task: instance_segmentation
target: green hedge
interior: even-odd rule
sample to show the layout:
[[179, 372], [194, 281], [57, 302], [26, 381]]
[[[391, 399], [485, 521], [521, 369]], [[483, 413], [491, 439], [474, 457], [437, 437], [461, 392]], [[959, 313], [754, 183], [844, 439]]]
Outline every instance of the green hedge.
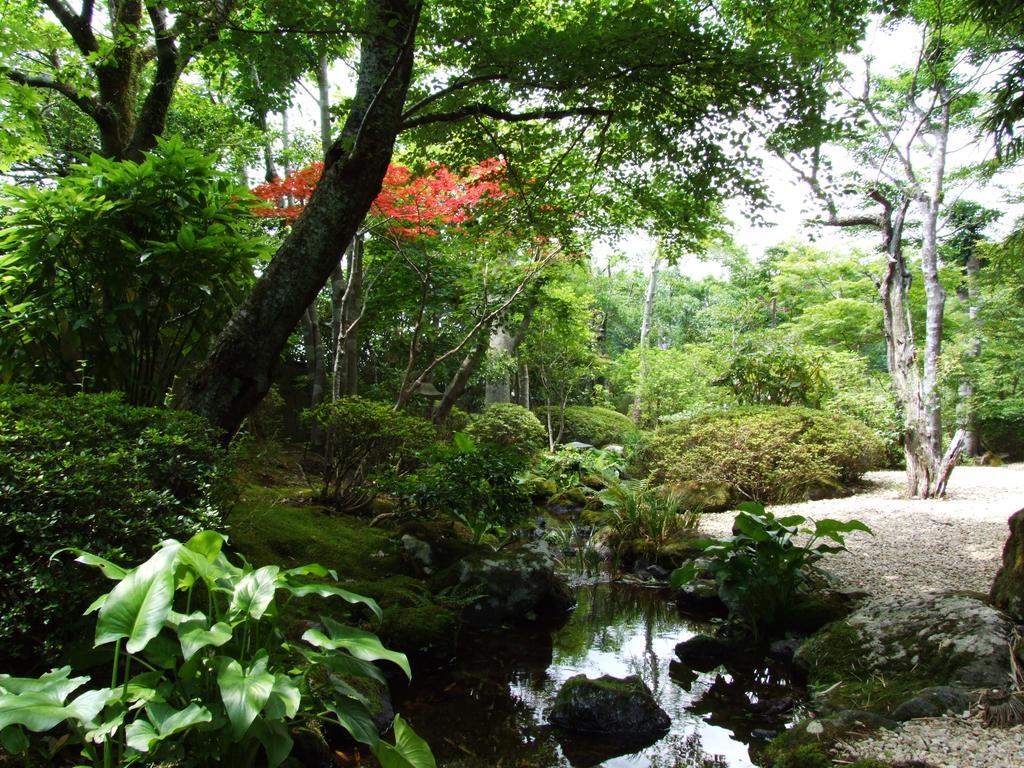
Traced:
[[754, 406], [701, 416], [660, 429], [645, 451], [645, 465], [653, 481], [664, 484], [695, 483], [710, 485], [722, 484], [728, 487], [732, 504], [749, 499], [765, 503], [782, 503], [799, 501], [814, 495], [826, 495], [839, 492], [884, 460], [884, 447], [872, 431], [859, 422], [836, 414], [800, 407]]
[[[611, 444], [622, 444], [629, 441], [638, 430], [636, 426], [628, 416], [610, 409], [596, 406], [570, 406], [565, 409], [562, 442], [578, 441], [601, 447]], [[550, 408], [553, 432], [557, 435], [559, 414], [558, 408]], [[548, 407], [537, 408], [538, 417], [543, 424], [547, 424]]]
[[546, 445], [546, 430], [536, 416], [524, 407], [509, 403], [496, 403], [487, 407], [482, 413], [472, 416], [466, 431], [479, 443], [486, 443], [508, 449], [522, 456], [531, 456], [543, 449]]
[[17, 661], [49, 662], [68, 641], [80, 635], [81, 613], [95, 595], [110, 588], [98, 571], [73, 562], [75, 556], [67, 552], [51, 560], [52, 553], [66, 547], [82, 548], [116, 562], [132, 563], [149, 556], [153, 544], [169, 537], [184, 539], [203, 529], [222, 527], [223, 514], [234, 497], [227, 456], [204, 421], [192, 414], [164, 409], [128, 406], [117, 394], [61, 396], [45, 392], [0, 388], [0, 579], [0, 671]]

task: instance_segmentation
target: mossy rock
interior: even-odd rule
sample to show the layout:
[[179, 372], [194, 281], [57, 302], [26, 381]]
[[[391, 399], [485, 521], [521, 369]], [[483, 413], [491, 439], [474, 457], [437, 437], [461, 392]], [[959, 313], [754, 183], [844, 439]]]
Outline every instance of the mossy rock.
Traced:
[[532, 499], [539, 502], [549, 499], [558, 493], [558, 488], [557, 484], [554, 480], [542, 478], [530, 478], [523, 483], [523, 489]]
[[568, 679], [558, 691], [549, 718], [553, 724], [572, 730], [598, 734], [621, 734], [631, 737], [655, 736], [665, 732], [671, 723], [670, 718], [659, 706], [648, 688], [637, 675], [619, 679], [606, 675], [595, 680], [581, 674]]
[[[831, 748], [836, 741], [851, 734], [861, 735], [881, 728], [892, 729], [898, 726], [895, 722], [875, 713], [857, 710], [845, 710], [829, 718], [806, 719], [776, 736], [764, 749], [758, 762], [771, 768], [831, 768], [835, 764], [830, 755]], [[854, 764], [864, 768], [874, 768], [875, 761], [859, 761]]]
[[[425, 543], [430, 551], [430, 568], [435, 571], [443, 569], [465, 558], [480, 552], [482, 548], [469, 542], [464, 533], [465, 527], [461, 526], [463, 533], [452, 521], [424, 520], [412, 520], [401, 525], [396, 536], [406, 554], [406, 559], [412, 559], [406, 537]], [[413, 565], [418, 569], [423, 565], [422, 561]]]
[[582, 488], [578, 487], [572, 487], [563, 490], [551, 497], [548, 502], [548, 507], [557, 507], [580, 508], [587, 506], [588, 500], [588, 496]]
[[792, 632], [799, 635], [810, 635], [828, 625], [844, 618], [850, 614], [859, 596], [826, 588], [819, 588], [810, 593], [797, 595], [782, 618], [782, 630]]
[[865, 603], [845, 619], [829, 625], [798, 648], [794, 661], [805, 669], [811, 686], [824, 689], [839, 683], [821, 704], [836, 709], [860, 708], [888, 713], [926, 688], [947, 685], [970, 689], [1003, 685], [1010, 670], [1007, 650], [1012, 624], [1007, 617], [989, 606], [980, 596], [961, 593], [930, 593], [913, 597], [878, 598]]
[[1008, 522], [1010, 533], [1004, 547], [1002, 564], [992, 588], [990, 598], [996, 607], [1006, 612], [1018, 622], [1024, 622], [1024, 508], [1010, 517]]
[[415, 668], [424, 663], [434, 666], [446, 664], [455, 656], [461, 624], [458, 614], [448, 607], [436, 604], [403, 607], [398, 606], [384, 610], [384, 619], [379, 633], [386, 647], [405, 653]]

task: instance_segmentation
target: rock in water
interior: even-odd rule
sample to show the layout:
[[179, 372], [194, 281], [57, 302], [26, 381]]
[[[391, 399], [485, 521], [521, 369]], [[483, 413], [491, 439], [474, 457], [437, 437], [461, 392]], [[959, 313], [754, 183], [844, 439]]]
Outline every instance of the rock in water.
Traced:
[[1003, 563], [997, 575], [991, 591], [991, 600], [995, 606], [1005, 611], [1018, 622], [1024, 622], [1024, 508], [1009, 518], [1010, 534], [1003, 551]]
[[591, 733], [640, 739], [659, 737], [669, 728], [670, 718], [657, 703], [650, 691], [638, 676], [619, 678], [607, 675], [593, 680], [582, 674], [569, 678], [560, 688], [549, 716], [550, 722], [563, 728]]
[[523, 620], [556, 616], [566, 612], [573, 606], [573, 601], [557, 572], [557, 565], [554, 555], [541, 540], [513, 546], [500, 552], [478, 553], [464, 558], [432, 579], [431, 585], [436, 590], [448, 588], [474, 599], [463, 610], [462, 619], [469, 624], [486, 627]]

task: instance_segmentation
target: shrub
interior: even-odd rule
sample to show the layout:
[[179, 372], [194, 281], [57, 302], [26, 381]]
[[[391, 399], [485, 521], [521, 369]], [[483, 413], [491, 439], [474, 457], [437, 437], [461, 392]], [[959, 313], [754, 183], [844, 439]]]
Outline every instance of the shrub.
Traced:
[[481, 413], [472, 418], [466, 432], [478, 443], [487, 443], [501, 447], [524, 456], [533, 456], [546, 445], [546, 431], [536, 416], [524, 407], [509, 403], [497, 403], [489, 406]]
[[[279, 766], [293, 749], [290, 727], [316, 717], [341, 726], [370, 747], [384, 765], [435, 768], [429, 749], [397, 716], [394, 722], [396, 745], [380, 741], [364, 696], [342, 679], [385, 682], [373, 661], [391, 661], [412, 677], [406, 656], [384, 648], [374, 634], [321, 617], [322, 627], [307, 628], [298, 644], [287, 639], [280, 629], [286, 600], [312, 595], [364, 604], [380, 619], [381, 611], [376, 602], [336, 586], [337, 574], [315, 563], [284, 571], [274, 564], [259, 568], [231, 562], [222, 550], [226, 537], [206, 530], [183, 543], [166, 539], [147, 560], [132, 570], [78, 549], [78, 562], [96, 567], [117, 585], [93, 603], [86, 613], [96, 612], [95, 647], [112, 649], [110, 671], [102, 676], [110, 685], [76, 693], [90, 677], [71, 678], [68, 665], [36, 679], [0, 677], [0, 718], [5, 748], [29, 756], [32, 745], [26, 732], [44, 732], [63, 725], [61, 740], [39, 745], [49, 764], [64, 745], [81, 749], [82, 761], [96, 768], [148, 763], [202, 766]], [[287, 597], [278, 605], [278, 592]]]
[[[758, 503], [744, 503], [734, 521], [734, 535], [726, 539], [705, 541], [701, 545], [717, 584], [719, 595], [728, 608], [730, 617], [739, 621], [756, 637], [777, 627], [787, 609], [791, 608], [795, 597], [810, 590], [815, 576], [819, 575], [815, 564], [825, 555], [846, 550], [844, 534], [856, 531], [872, 533], [867, 526], [856, 520], [844, 522], [828, 519], [815, 522], [799, 515], [777, 518]], [[672, 584], [678, 587], [696, 578], [701, 570], [693, 560], [672, 573]], [[798, 536], [803, 538], [802, 544], [795, 543]]]
[[531, 511], [530, 498], [516, 477], [526, 466], [526, 458], [516, 452], [491, 443], [476, 444], [466, 433], [457, 433], [452, 445], [441, 449], [428, 468], [418, 475], [411, 491], [412, 501], [422, 512], [452, 516], [467, 526], [473, 534], [474, 541], [478, 543], [489, 531], [518, 522]]
[[[560, 442], [580, 441], [599, 447], [614, 443], [623, 445], [638, 430], [629, 417], [614, 410], [597, 406], [569, 406], [564, 411], [564, 420]], [[553, 431], [557, 437], [559, 429], [559, 413], [557, 408], [542, 407], [536, 411], [539, 418], [545, 425], [549, 411]]]
[[729, 487], [732, 501], [755, 500], [764, 503], [782, 503], [802, 500], [811, 494], [833, 493], [854, 482], [884, 458], [884, 446], [868, 428], [856, 421], [836, 414], [798, 407], [760, 406], [709, 414], [661, 428], [644, 452], [651, 479], [659, 483], [693, 482], [708, 485], [721, 483]]
[[68, 386], [76, 382], [91, 390], [124, 392], [129, 403], [161, 405], [176, 376], [188, 365], [202, 361], [213, 335], [224, 326], [233, 308], [246, 295], [256, 261], [269, 254], [266, 240], [258, 236], [248, 192], [216, 168], [217, 159], [184, 146], [179, 139], [164, 140], [140, 162], [108, 160], [95, 155], [50, 186], [10, 188], [0, 205], [14, 209], [0, 224], [0, 381], [21, 381]]
[[432, 425], [424, 419], [395, 411], [390, 405], [354, 396], [323, 403], [311, 412], [311, 417], [326, 435], [325, 462], [320, 498], [341, 510], [356, 511], [364, 507], [373, 499], [377, 490], [374, 480], [379, 476], [404, 474], [416, 466], [418, 454], [434, 443], [435, 431]]
[[644, 480], [621, 480], [609, 478], [609, 486], [598, 495], [607, 514], [608, 523], [621, 554], [629, 547], [644, 550], [651, 555], [655, 555], [665, 549], [680, 531], [696, 529], [699, 522], [700, 511], [686, 508], [683, 497], [667, 489], [654, 487]]
[[228, 462], [211, 429], [197, 415], [164, 409], [129, 406], [116, 394], [65, 396], [0, 387], [0, 563], [0, 646], [5, 667], [13, 659], [49, 658], [80, 632], [78, 615], [103, 579], [87, 577], [65, 562], [49, 560], [52, 553], [61, 547], [85, 547], [107, 559], [142, 558], [152, 543], [170, 537], [185, 538], [206, 527], [219, 527], [232, 495]]

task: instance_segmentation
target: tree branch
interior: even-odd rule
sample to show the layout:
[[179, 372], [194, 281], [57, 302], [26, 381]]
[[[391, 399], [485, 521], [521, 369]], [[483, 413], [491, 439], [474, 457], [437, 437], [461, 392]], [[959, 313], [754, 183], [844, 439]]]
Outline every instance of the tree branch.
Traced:
[[81, 95], [70, 85], [45, 75], [28, 75], [16, 70], [7, 70], [5, 74], [12, 81], [18, 84], [36, 88], [51, 90], [65, 96], [89, 116], [95, 119], [100, 111], [100, 107], [96, 100], [90, 97]]
[[[85, 0], [83, 7], [83, 15], [79, 16], [62, 0], [44, 0], [45, 4], [69, 34], [80, 51], [87, 56], [98, 51], [99, 46], [91, 27], [92, 5], [91, 0]], [[88, 10], [88, 16], [85, 15]]]
[[480, 75], [461, 79], [457, 79], [447, 86], [435, 92], [430, 94], [408, 108], [403, 115], [403, 121], [408, 120], [410, 116], [436, 101], [458, 91], [481, 83], [501, 80], [504, 76], [500, 74]]
[[451, 112], [430, 114], [403, 121], [400, 131], [405, 131], [428, 124], [458, 122], [473, 117], [482, 116], [506, 122], [526, 122], [544, 120], [555, 120], [572, 117], [612, 116], [612, 110], [590, 107], [580, 107], [564, 109], [543, 109], [519, 113], [500, 110], [485, 104], [478, 103], [467, 105]]

